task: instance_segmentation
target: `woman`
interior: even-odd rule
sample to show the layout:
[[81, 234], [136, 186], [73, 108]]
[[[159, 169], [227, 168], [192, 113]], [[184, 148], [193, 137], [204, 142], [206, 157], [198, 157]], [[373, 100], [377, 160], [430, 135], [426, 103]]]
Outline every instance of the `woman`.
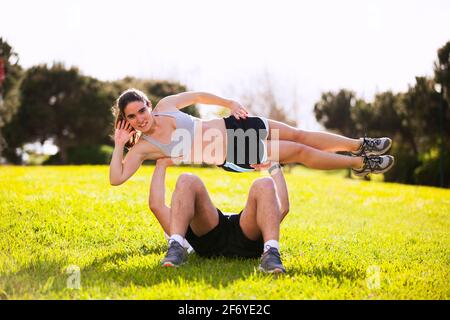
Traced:
[[[203, 163], [217, 165], [229, 171], [242, 172], [254, 170], [252, 166], [269, 160], [283, 163], [300, 163], [311, 168], [327, 170], [332, 169], [352, 168], [355, 174], [362, 176], [372, 173], [384, 173], [394, 165], [394, 158], [383, 154], [390, 149], [392, 141], [388, 138], [371, 138], [353, 139], [325, 132], [307, 132], [276, 121], [259, 117], [249, 117], [247, 111], [240, 103], [203, 92], [186, 92], [162, 98], [153, 110], [151, 103], [144, 93], [135, 89], [128, 89], [122, 93], [116, 102], [115, 111], [116, 118], [114, 139], [115, 146], [110, 166], [110, 184], [120, 185], [131, 177], [145, 160], [153, 160], [165, 157], [182, 157], [186, 163]], [[227, 118], [218, 118], [210, 120], [202, 120], [183, 113], [179, 110], [195, 103], [217, 105], [230, 109], [232, 115]], [[345, 151], [352, 152], [352, 156], [348, 156], [332, 153], [336, 151]], [[123, 160], [124, 148], [128, 148], [128, 153]]]

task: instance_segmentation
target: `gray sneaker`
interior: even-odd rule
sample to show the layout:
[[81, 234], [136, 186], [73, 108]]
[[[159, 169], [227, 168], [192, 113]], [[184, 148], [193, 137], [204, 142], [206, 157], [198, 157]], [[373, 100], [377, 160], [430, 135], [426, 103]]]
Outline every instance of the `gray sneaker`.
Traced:
[[177, 267], [183, 264], [187, 261], [187, 250], [180, 244], [177, 241], [173, 240], [171, 241], [170, 241], [168, 250], [165, 257], [162, 262], [162, 266], [167, 267]]
[[355, 156], [367, 155], [365, 156], [378, 155], [382, 155], [388, 151], [391, 147], [392, 145], [392, 141], [391, 139], [386, 137], [378, 138], [372, 138], [364, 137], [362, 143], [360, 147], [357, 151], [351, 153]]
[[283, 265], [282, 264], [279, 251], [275, 248], [271, 247], [263, 253], [261, 260], [261, 262], [258, 269], [263, 272], [268, 273], [278, 274], [282, 273], [286, 273], [286, 271]]
[[389, 155], [385, 155], [381, 156], [364, 156], [363, 159], [364, 163], [362, 169], [352, 169], [353, 173], [357, 176], [365, 176], [371, 173], [377, 174], [386, 172], [393, 167], [395, 161], [393, 156]]

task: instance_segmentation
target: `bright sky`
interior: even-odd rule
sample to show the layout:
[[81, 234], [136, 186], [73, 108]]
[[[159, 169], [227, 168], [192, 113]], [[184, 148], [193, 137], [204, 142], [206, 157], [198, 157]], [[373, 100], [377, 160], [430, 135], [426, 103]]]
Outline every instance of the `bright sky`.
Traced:
[[376, 92], [388, 90], [403, 91], [414, 82], [414, 76], [432, 75], [437, 49], [450, 40], [450, 0], [402, 1], [381, 0], [373, 1], [351, 0], [328, 1], [262, 0], [162, 0], [158, 1], [138, 0], [116, 1], [83, 0], [77, 1], [43, 0], [38, 1], [2, 0], [0, 4], [0, 33], [20, 54], [20, 62], [24, 67], [61, 60], [67, 66], [76, 65], [86, 74], [105, 80], [118, 79], [127, 76], [162, 78], [182, 81], [191, 90], [207, 91], [232, 98], [267, 72], [272, 76], [278, 98], [283, 103], [298, 102], [299, 127], [311, 129], [318, 128], [311, 111], [321, 92], [346, 88], [356, 91], [359, 96], [371, 101]]

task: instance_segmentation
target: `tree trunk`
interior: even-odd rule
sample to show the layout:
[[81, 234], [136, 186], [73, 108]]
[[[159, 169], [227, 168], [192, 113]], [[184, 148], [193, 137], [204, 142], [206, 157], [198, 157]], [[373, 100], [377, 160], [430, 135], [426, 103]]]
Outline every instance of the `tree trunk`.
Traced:
[[57, 143], [58, 149], [59, 147], [59, 152], [61, 163], [62, 164], [67, 164], [68, 162], [68, 142], [63, 139], [58, 139]]

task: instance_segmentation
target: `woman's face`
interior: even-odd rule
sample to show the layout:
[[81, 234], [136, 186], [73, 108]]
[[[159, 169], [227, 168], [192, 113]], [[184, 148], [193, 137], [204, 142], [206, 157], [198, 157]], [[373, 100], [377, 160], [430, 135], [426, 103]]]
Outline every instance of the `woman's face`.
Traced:
[[153, 116], [151, 115], [150, 108], [140, 101], [133, 101], [126, 106], [124, 110], [125, 117], [126, 119], [134, 129], [138, 131], [145, 132], [149, 130], [153, 123]]

